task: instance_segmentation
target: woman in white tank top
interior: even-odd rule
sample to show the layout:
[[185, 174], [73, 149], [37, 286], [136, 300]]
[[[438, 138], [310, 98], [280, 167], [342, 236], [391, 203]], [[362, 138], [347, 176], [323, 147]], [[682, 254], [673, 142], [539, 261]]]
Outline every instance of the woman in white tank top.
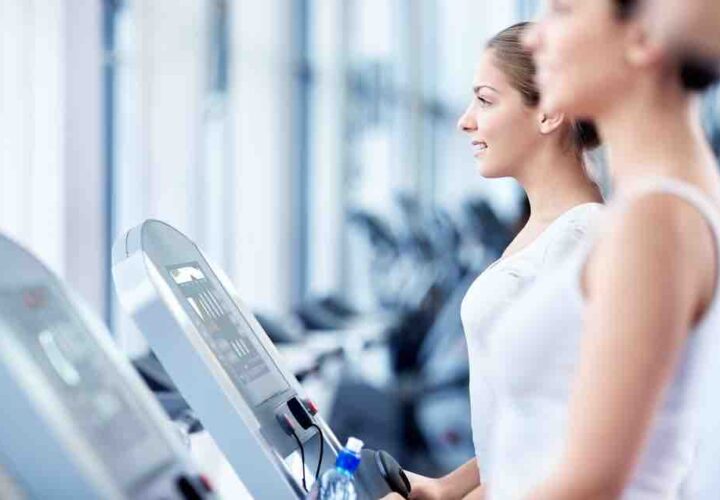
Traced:
[[720, 175], [699, 123], [697, 100], [692, 93], [710, 82], [708, 73], [691, 65], [682, 65], [656, 45], [635, 13], [639, 0], [552, 0], [541, 24], [525, 40], [535, 53], [544, 109], [594, 119], [607, 146], [614, 194], [599, 231], [557, 269], [540, 277], [503, 313], [488, 336], [488, 380], [495, 397], [489, 469], [483, 476], [485, 485], [465, 497], [510, 500], [661, 499], [718, 499], [720, 491], [711, 484], [718, 476], [717, 436], [709, 431], [720, 422], [715, 385], [720, 378], [720, 263]]
[[487, 467], [484, 455], [488, 448], [488, 420], [492, 414], [492, 398], [485, 383], [485, 337], [496, 317], [532, 283], [536, 276], [558, 264], [583, 238], [602, 206], [600, 193], [586, 173], [582, 151], [596, 145], [597, 137], [589, 127], [567, 122], [561, 114], [545, 114], [538, 108], [539, 96], [534, 80], [535, 69], [530, 52], [522, 46], [521, 38], [528, 25], [520, 24], [503, 31], [490, 41], [474, 76], [472, 102], [457, 126], [469, 135], [481, 175], [487, 178], [514, 177], [527, 192], [531, 208], [529, 221], [501, 258], [487, 269], [472, 285], [463, 303], [462, 318], [467, 339], [470, 370], [470, 394], [474, 437], [477, 457], [442, 479], [430, 479], [411, 474], [414, 498], [445, 498], [461, 496], [480, 485], [480, 469]]

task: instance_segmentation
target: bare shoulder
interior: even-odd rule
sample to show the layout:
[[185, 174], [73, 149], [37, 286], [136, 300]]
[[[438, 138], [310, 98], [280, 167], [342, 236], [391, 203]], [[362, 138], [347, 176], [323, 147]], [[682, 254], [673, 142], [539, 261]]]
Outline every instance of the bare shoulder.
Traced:
[[650, 193], [632, 200], [621, 210], [611, 214], [607, 227], [607, 231], [601, 239], [586, 269], [586, 282], [590, 285], [606, 278], [609, 273], [627, 285], [642, 287], [665, 286], [671, 285], [703, 302], [712, 294], [715, 284], [713, 277], [718, 275], [713, 233], [706, 219], [696, 206], [674, 195], [659, 192]]
[[693, 248], [695, 243], [712, 243], [712, 233], [706, 219], [696, 206], [677, 196], [666, 193], [650, 193], [632, 200], [628, 204], [625, 209], [615, 214], [610, 224], [610, 236], [621, 236], [630, 244], [641, 245], [655, 241], [673, 242], [677, 244], [670, 251], [677, 250], [678, 254]]

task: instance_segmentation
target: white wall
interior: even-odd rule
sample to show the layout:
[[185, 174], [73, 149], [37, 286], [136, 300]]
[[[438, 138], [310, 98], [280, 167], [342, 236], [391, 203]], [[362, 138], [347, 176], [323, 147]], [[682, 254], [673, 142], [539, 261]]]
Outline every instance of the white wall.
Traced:
[[0, 5], [0, 230], [24, 244], [71, 284], [99, 313], [103, 307], [104, 266], [102, 195], [103, 180], [100, 89], [101, 85], [101, 40], [99, 3], [93, 0], [1, 0]]
[[106, 246], [108, 218], [105, 193], [107, 170], [104, 160], [103, 82], [102, 13], [101, 3], [96, 0], [65, 0], [65, 70], [64, 155], [65, 227], [64, 234], [60, 235], [65, 240], [65, 276], [69, 283], [85, 297], [96, 311], [104, 311], [107, 305], [105, 296], [110, 262]]
[[34, 250], [55, 270], [62, 273], [65, 267], [63, 194], [63, 157], [64, 129], [63, 125], [65, 61], [64, 54], [64, 26], [61, 0], [40, 1], [4, 0], [0, 5], [1, 38], [0, 79], [2, 86], [0, 101], [0, 159], [0, 226], [4, 232]]
[[241, 295], [256, 308], [274, 311], [284, 311], [290, 307], [293, 288], [291, 281], [292, 277], [294, 227], [292, 210], [294, 206], [292, 179], [292, 169], [299, 165], [300, 159], [292, 157], [294, 124], [293, 103], [295, 79], [292, 39], [292, 0], [266, 0], [261, 2], [238, 1], [233, 3], [231, 52], [232, 56], [231, 141], [234, 145], [233, 153], [236, 223], [234, 235], [235, 249], [233, 278]]
[[309, 287], [311, 294], [320, 294], [339, 289], [341, 282], [343, 199], [343, 169], [346, 134], [344, 119], [346, 111], [344, 74], [342, 70], [346, 64], [345, 15], [345, 0], [310, 0], [310, 35], [309, 50], [313, 72], [313, 84], [310, 98], [312, 105], [311, 111], [309, 157], [310, 183], [309, 208]]
[[200, 169], [200, 156], [202, 136], [202, 101], [204, 93], [205, 19], [205, 0], [134, 0], [129, 3], [119, 27], [117, 44], [118, 60], [117, 110], [118, 116], [115, 163], [117, 199], [116, 206], [116, 237], [146, 218], [162, 219], [191, 234], [198, 224], [196, 205], [200, 203], [194, 176], [196, 170]]

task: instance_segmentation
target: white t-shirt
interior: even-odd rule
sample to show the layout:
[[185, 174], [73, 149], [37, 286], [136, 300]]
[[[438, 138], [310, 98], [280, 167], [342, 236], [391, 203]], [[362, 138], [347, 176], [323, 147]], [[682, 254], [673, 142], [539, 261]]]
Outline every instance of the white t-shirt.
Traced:
[[494, 323], [508, 305], [519, 297], [538, 275], [553, 268], [571, 253], [585, 237], [589, 227], [594, 225], [597, 217], [602, 211], [603, 205], [596, 203], [587, 203], [573, 207], [555, 220], [529, 245], [514, 254], [493, 263], [471, 285], [462, 303], [461, 316], [467, 342], [469, 360], [471, 413], [474, 446], [479, 467], [484, 470], [488, 467], [491, 429], [494, 399], [487, 376], [487, 335]]

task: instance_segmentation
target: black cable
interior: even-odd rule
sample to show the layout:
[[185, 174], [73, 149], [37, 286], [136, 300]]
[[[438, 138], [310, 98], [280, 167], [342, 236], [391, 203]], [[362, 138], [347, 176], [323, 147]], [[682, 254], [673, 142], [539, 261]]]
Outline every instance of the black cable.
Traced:
[[315, 480], [317, 481], [319, 477], [324, 451], [324, 437], [323, 433], [321, 429], [317, 424], [313, 423], [312, 426], [317, 430], [319, 434], [320, 444], [320, 450], [318, 463], [315, 476]]
[[290, 430], [298, 445], [300, 449], [301, 454], [302, 468], [302, 486], [306, 493], [308, 493], [308, 489], [306, 485], [305, 462], [305, 456], [303, 444], [301, 442], [295, 431], [291, 428]]

